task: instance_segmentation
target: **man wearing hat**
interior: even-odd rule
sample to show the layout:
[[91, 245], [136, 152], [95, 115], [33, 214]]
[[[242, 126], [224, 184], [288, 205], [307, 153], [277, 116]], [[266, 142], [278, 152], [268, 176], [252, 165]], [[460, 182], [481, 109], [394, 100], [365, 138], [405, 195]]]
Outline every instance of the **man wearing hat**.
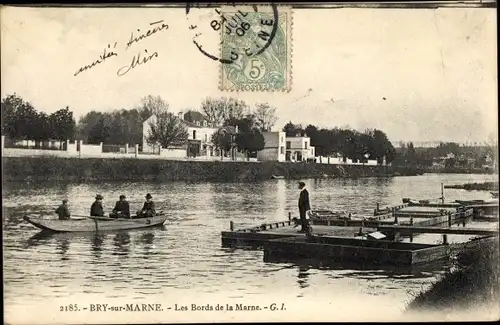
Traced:
[[97, 194], [95, 198], [95, 200], [91, 207], [90, 211], [90, 215], [92, 216], [103, 217], [104, 215], [103, 207], [102, 204], [103, 196], [99, 194]]
[[300, 193], [298, 203], [299, 211], [301, 226], [301, 230], [299, 230], [299, 232], [306, 233], [309, 228], [308, 219], [307, 221], [306, 216], [307, 212], [311, 210], [308, 191], [307, 190], [305, 186], [306, 186], [304, 182], [298, 182], [299, 186], [298, 187], [301, 192]]
[[59, 219], [60, 220], [69, 220], [70, 218], [70, 214], [69, 209], [67, 205], [68, 200], [66, 199], [65, 198], [62, 202], [62, 203], [55, 211], [56, 214], [57, 212]]
[[146, 198], [146, 202], [144, 204], [142, 209], [137, 212], [137, 216], [140, 217], [152, 217], [156, 215], [155, 209], [155, 205], [153, 201], [152, 202], [152, 197], [150, 193], [148, 193], [145, 198]]
[[126, 201], [126, 196], [124, 195], [120, 195], [119, 200], [120, 201], [117, 201], [110, 217], [117, 218], [123, 217], [126, 218], [130, 218], [130, 209], [128, 201]]

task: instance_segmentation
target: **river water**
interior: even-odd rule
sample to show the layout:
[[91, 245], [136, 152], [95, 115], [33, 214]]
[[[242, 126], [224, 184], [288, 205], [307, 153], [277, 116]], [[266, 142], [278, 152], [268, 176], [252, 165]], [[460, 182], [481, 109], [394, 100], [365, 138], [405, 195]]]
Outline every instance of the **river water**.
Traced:
[[[221, 248], [220, 232], [229, 228], [229, 220], [234, 221], [236, 228], [255, 225], [268, 221], [286, 221], [289, 210], [296, 216], [298, 192], [295, 181], [271, 180], [258, 183], [189, 183], [179, 182], [158, 184], [150, 183], [33, 184], [15, 183], [3, 184], [4, 300], [7, 315], [24, 306], [42, 306], [53, 301], [76, 302], [76, 297], [94, 301], [158, 302], [174, 307], [175, 303], [186, 302], [215, 303], [215, 297], [222, 302], [237, 300], [249, 304], [275, 297], [296, 306], [328, 302], [331, 309], [328, 320], [338, 320], [341, 311], [358, 315], [360, 310], [352, 307], [361, 302], [364, 311], [373, 310], [387, 315], [401, 313], [414, 295], [428, 288], [442, 270], [438, 269], [410, 272], [399, 270], [358, 270], [351, 268], [324, 268], [296, 262], [284, 263], [264, 263], [262, 251]], [[378, 202], [382, 207], [401, 203], [401, 198], [435, 199], [441, 196], [440, 183], [457, 184], [495, 180], [497, 175], [428, 174], [410, 177], [306, 180], [313, 209], [340, 210], [370, 216]], [[126, 194], [133, 210], [141, 208], [145, 193], [152, 193], [157, 206], [168, 214], [168, 225], [163, 229], [93, 235], [57, 235], [37, 239], [38, 230], [22, 221], [24, 215], [48, 217], [64, 197], [68, 198], [72, 214], [86, 214], [97, 192], [103, 195], [105, 209], [109, 212], [120, 194]], [[490, 199], [488, 192], [447, 189], [445, 195], [447, 199]], [[52, 311], [56, 312], [59, 307], [52, 305]], [[303, 320], [312, 320], [310, 315]]]

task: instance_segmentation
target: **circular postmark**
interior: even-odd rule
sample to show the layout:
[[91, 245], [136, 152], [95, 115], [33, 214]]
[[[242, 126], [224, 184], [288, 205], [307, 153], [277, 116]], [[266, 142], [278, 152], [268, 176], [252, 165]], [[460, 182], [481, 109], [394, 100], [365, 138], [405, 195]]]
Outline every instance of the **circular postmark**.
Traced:
[[247, 77], [252, 80], [258, 80], [264, 75], [266, 70], [262, 60], [257, 57], [269, 48], [278, 31], [278, 10], [275, 4], [268, 6], [236, 6], [238, 5], [212, 8], [203, 7], [189, 2], [186, 7], [186, 15], [189, 27], [192, 33], [192, 42], [204, 56], [224, 64], [246, 63], [242, 70]]

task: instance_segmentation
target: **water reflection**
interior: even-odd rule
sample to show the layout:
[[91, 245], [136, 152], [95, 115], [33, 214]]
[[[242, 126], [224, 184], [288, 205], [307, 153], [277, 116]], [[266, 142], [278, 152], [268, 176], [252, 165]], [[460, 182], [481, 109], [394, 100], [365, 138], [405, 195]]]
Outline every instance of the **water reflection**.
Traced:
[[47, 231], [41, 231], [32, 236], [24, 243], [23, 247], [26, 249], [38, 246], [47, 243], [48, 239], [52, 237], [54, 233]]
[[312, 269], [326, 271], [343, 271], [342, 277], [363, 278], [367, 278], [380, 277], [385, 278], [389, 277], [406, 278], [429, 278], [441, 273], [448, 269], [451, 260], [443, 260], [425, 264], [408, 266], [386, 265], [381, 265], [340, 261], [288, 257], [282, 256], [269, 256], [265, 253], [264, 258], [265, 263], [278, 264], [290, 264], [298, 268], [299, 285], [305, 284], [299, 280], [310, 275], [306, 272]]
[[56, 233], [49, 231], [41, 231], [30, 237], [24, 241], [22, 247], [25, 249], [40, 247], [44, 248], [48, 246], [55, 248], [55, 253], [61, 256], [61, 260], [69, 260], [68, 253], [73, 242], [77, 250], [80, 250], [81, 245], [85, 240], [89, 240], [91, 244], [90, 249], [93, 257], [100, 258], [105, 251], [106, 253], [105, 240], [108, 236], [112, 238], [112, 243], [110, 251], [112, 255], [127, 256], [131, 251], [132, 236], [136, 235], [136, 242], [142, 244], [145, 258], [152, 253], [155, 248], [154, 243], [155, 235], [155, 231], [165, 231], [166, 227], [161, 227], [148, 231], [141, 231], [93, 233]]
[[149, 259], [150, 255], [152, 255], [153, 251], [155, 247], [153, 243], [155, 238], [155, 234], [152, 232], [150, 233], [145, 233], [141, 235], [139, 241], [144, 244], [143, 257], [145, 259]]
[[273, 192], [276, 193], [276, 201], [278, 208], [277, 212], [276, 210], [276, 215], [277, 219], [283, 218], [287, 213], [285, 209], [287, 205], [286, 190], [286, 181], [281, 179], [277, 180], [276, 184], [273, 188]]
[[113, 244], [116, 249], [112, 252], [112, 255], [117, 255], [121, 256], [126, 257], [130, 251], [130, 236], [128, 232], [119, 232], [114, 235], [113, 240]]
[[100, 259], [102, 255], [103, 251], [104, 235], [104, 234], [99, 233], [95, 233], [91, 235], [91, 246], [92, 256], [96, 258], [96, 259]]
[[57, 241], [56, 252], [61, 255], [61, 260], [68, 260], [68, 258], [66, 255], [70, 247], [70, 242], [68, 238], [66, 238], [62, 237], [64, 238], [59, 238]]
[[297, 282], [298, 284], [300, 289], [303, 289], [308, 287], [309, 286], [308, 281], [309, 277], [309, 273], [308, 272], [310, 268], [307, 266], [302, 265], [298, 267], [298, 278]]

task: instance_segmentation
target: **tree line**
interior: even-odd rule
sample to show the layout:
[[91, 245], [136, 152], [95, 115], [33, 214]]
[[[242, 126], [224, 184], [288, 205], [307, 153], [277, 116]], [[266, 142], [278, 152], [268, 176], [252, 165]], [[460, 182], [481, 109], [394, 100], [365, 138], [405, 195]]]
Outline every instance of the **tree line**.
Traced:
[[[143, 143], [143, 122], [153, 115], [157, 118], [149, 123], [150, 134], [146, 134], [146, 141], [151, 144], [158, 144], [165, 148], [182, 145], [187, 142], [187, 131], [184, 124], [179, 120], [177, 114], [173, 113], [168, 102], [159, 96], [150, 95], [142, 98], [138, 106], [129, 110], [124, 109], [105, 112], [91, 111], [81, 118], [77, 127], [77, 137], [86, 142], [96, 144], [101, 142], [108, 144]], [[213, 127], [224, 127], [231, 121], [242, 121], [247, 115], [254, 116], [260, 122], [254, 126], [261, 131], [270, 130], [276, 121], [276, 108], [266, 103], [257, 104], [252, 114], [250, 106], [243, 101], [225, 97], [219, 98], [207, 98], [202, 102], [200, 112]], [[198, 110], [188, 108], [187, 113]]]
[[369, 159], [376, 160], [381, 164], [385, 157], [386, 163], [392, 162], [396, 155], [396, 150], [383, 131], [376, 129], [368, 129], [362, 132], [351, 129], [345, 129], [336, 127], [332, 128], [321, 128], [310, 124], [304, 128], [301, 124], [295, 124], [290, 121], [283, 127], [282, 131], [285, 132], [287, 137], [291, 137], [299, 135], [307, 135], [310, 139], [311, 145], [315, 147], [316, 156], [333, 156], [338, 155], [344, 158], [348, 158], [354, 161], [365, 162]]
[[14, 140], [35, 140], [38, 147], [41, 141], [56, 140], [64, 141], [74, 139], [76, 130], [76, 123], [73, 117], [73, 113], [69, 109], [69, 107], [62, 108], [51, 114], [37, 111], [32, 104], [24, 100], [19, 96], [14, 93], [5, 97], [1, 101], [2, 123], [2, 134]]
[[[149, 122], [149, 132], [145, 136], [147, 143], [160, 145], [165, 148], [180, 146], [186, 144], [188, 136], [186, 126], [170, 108], [169, 104], [159, 96], [145, 96], [135, 108], [115, 110], [107, 112], [93, 110], [84, 115], [76, 124], [73, 118], [73, 114], [67, 107], [49, 115], [35, 110], [33, 106], [14, 94], [2, 99], [2, 133], [13, 139], [23, 139], [42, 140], [55, 139], [59, 140], [76, 139], [92, 144], [134, 144], [143, 142], [143, 122], [154, 114], [155, 119]], [[211, 139], [216, 148], [227, 152], [235, 148], [249, 156], [255, 156], [256, 152], [262, 150], [265, 144], [262, 132], [271, 131], [277, 120], [276, 108], [266, 103], [259, 103], [252, 108], [244, 101], [229, 97], [213, 98], [204, 99], [199, 110], [210, 124], [219, 129]], [[316, 147], [316, 154], [322, 156], [338, 155], [358, 161], [375, 159], [381, 163], [385, 156], [386, 162], [394, 160], [396, 154], [394, 148], [384, 132], [376, 129], [360, 132], [351, 129], [333, 128], [322, 128], [312, 125], [303, 128], [301, 124], [295, 124], [290, 121], [282, 129], [287, 136], [306, 135], [310, 137], [310, 145]]]
[[[488, 164], [487, 157], [491, 158], [498, 166], [498, 145], [496, 139], [490, 137], [489, 142], [482, 146], [461, 146], [457, 143], [453, 142], [441, 142], [438, 146], [431, 148], [415, 148], [413, 142], [402, 143], [398, 151], [394, 164], [401, 166], [410, 166], [424, 168], [431, 167], [437, 158], [442, 158], [445, 168], [461, 167], [467, 167], [482, 168], [482, 166]], [[467, 160], [471, 160], [470, 164]]]

